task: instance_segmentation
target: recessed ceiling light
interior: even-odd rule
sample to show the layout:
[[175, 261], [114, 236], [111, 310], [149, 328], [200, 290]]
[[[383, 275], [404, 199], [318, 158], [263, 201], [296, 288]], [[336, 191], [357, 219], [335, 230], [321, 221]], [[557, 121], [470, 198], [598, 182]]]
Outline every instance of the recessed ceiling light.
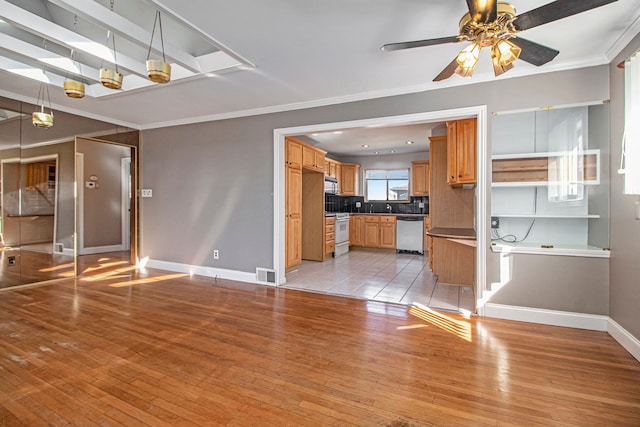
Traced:
[[395, 153], [396, 151], [395, 150], [391, 150], [390, 153]]
[[318, 133], [312, 133], [312, 136], [317, 136], [320, 134]]
[[379, 151], [375, 151], [374, 154], [379, 154]]
[[341, 134], [344, 132], [340, 131], [335, 131], [332, 133], [337, 134]]
[[362, 147], [365, 148], [369, 148], [369, 145], [367, 144], [363, 144]]
[[406, 141], [406, 144], [409, 145], [413, 144], [415, 142], [413, 141]]

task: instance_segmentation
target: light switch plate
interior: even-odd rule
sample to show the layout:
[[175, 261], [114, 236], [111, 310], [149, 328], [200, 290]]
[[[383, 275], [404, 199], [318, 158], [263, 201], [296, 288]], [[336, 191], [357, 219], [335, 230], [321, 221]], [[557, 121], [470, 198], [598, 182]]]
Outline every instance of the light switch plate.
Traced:
[[141, 192], [141, 197], [144, 198], [151, 198], [152, 196], [152, 189], [142, 189]]

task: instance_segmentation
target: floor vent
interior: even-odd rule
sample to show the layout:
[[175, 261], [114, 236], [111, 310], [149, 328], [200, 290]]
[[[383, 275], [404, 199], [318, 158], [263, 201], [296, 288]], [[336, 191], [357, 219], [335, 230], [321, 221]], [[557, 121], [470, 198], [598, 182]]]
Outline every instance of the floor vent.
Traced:
[[276, 285], [276, 271], [274, 270], [262, 268], [256, 268], [257, 283], [263, 284]]

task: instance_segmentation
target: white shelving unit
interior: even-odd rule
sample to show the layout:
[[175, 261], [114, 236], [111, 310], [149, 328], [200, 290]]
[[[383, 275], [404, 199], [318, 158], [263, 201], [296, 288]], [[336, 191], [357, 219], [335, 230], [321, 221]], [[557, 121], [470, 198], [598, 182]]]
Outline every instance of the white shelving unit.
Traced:
[[595, 257], [609, 257], [608, 234], [603, 239], [602, 234], [591, 233], [590, 226], [604, 231], [602, 220], [608, 218], [608, 212], [601, 212], [597, 209], [606, 204], [591, 200], [601, 191], [601, 153], [598, 140], [592, 137], [599, 132], [589, 130], [590, 107], [585, 106], [546, 111], [534, 111], [494, 116], [492, 129], [493, 165], [492, 201], [491, 217], [498, 217], [499, 227], [492, 230], [492, 252], [503, 253]]

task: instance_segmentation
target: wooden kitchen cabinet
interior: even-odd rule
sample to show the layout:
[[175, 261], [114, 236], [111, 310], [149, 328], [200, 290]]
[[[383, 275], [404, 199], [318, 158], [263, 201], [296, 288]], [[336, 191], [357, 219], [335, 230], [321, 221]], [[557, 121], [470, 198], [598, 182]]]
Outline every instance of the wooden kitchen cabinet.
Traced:
[[325, 158], [324, 162], [324, 166], [325, 170], [324, 169], [325, 176], [327, 176], [338, 179], [337, 173], [338, 163], [337, 161], [331, 159]]
[[325, 256], [334, 252], [335, 252], [335, 237], [336, 217], [325, 217], [325, 241], [324, 252]]
[[395, 217], [391, 217], [392, 221], [381, 221], [380, 226], [380, 241], [379, 243], [381, 248], [395, 249], [396, 245], [396, 230]]
[[285, 230], [285, 239], [286, 243], [285, 252], [286, 263], [285, 268], [289, 268], [300, 264], [302, 260], [302, 169], [294, 166], [285, 166], [285, 215], [286, 219]]
[[380, 243], [380, 237], [379, 218], [375, 216], [365, 216], [364, 221], [364, 247], [379, 247]]
[[366, 247], [395, 249], [396, 231], [396, 220], [395, 216], [389, 215], [364, 215], [364, 246]]
[[350, 215], [349, 234], [349, 240], [350, 246], [364, 246], [364, 217], [360, 215]]
[[433, 243], [433, 239], [426, 234], [431, 228], [431, 222], [429, 217], [425, 217], [423, 221], [424, 228], [423, 231], [423, 235], [424, 243], [423, 241], [424, 252], [426, 256], [428, 253], [428, 258], [429, 266], [432, 270], [432, 262], [433, 258], [432, 253], [433, 249], [432, 247]]
[[341, 195], [350, 195], [354, 196], [357, 195], [358, 187], [358, 178], [360, 165], [356, 164], [341, 163], [340, 167], [341, 173], [340, 185], [339, 190]]
[[302, 145], [302, 166], [305, 168], [321, 172], [324, 172], [325, 154], [327, 154], [323, 151], [306, 144]]
[[411, 175], [412, 179], [411, 188], [412, 188], [411, 195], [414, 196], [429, 196], [429, 161], [412, 161], [412, 166]]
[[299, 169], [302, 167], [302, 163], [303, 153], [302, 144], [298, 141], [294, 139], [290, 138], [286, 138], [285, 145], [285, 165], [295, 167]]
[[476, 184], [476, 119], [474, 118], [447, 122], [447, 183], [456, 186], [464, 184]]

